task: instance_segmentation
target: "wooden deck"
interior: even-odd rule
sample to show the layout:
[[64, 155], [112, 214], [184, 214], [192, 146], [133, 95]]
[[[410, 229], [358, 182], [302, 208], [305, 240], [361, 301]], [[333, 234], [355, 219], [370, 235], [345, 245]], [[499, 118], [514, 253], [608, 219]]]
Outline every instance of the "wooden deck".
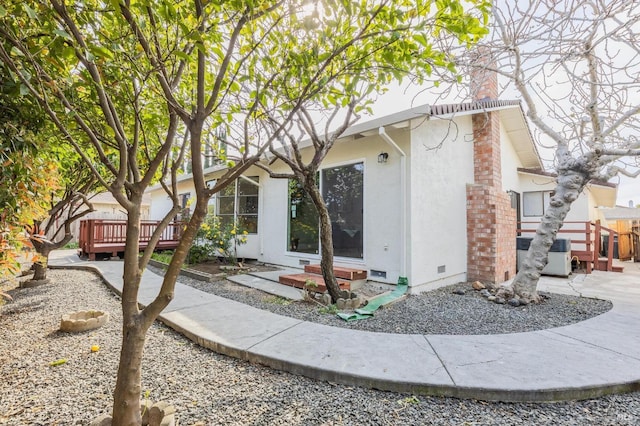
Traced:
[[[79, 250], [80, 257], [87, 257], [91, 260], [95, 260], [97, 254], [104, 254], [112, 256], [118, 256], [118, 254], [124, 252], [127, 232], [127, 225], [125, 220], [119, 220], [89, 219], [80, 221]], [[181, 222], [171, 222], [163, 232], [155, 248], [157, 250], [163, 250], [174, 249], [177, 247], [181, 233]], [[141, 250], [147, 247], [153, 233], [159, 225], [159, 221], [142, 221], [140, 224], [140, 237], [139, 241]]]
[[[579, 266], [583, 267], [586, 273], [589, 274], [594, 270], [617, 272], [623, 272], [623, 268], [618, 266], [613, 266], [614, 236], [619, 236], [615, 230], [602, 226], [599, 220], [593, 222], [565, 221], [562, 229], [558, 230], [558, 238], [562, 238], [567, 233], [572, 245], [571, 256], [572, 260], [578, 261]], [[524, 234], [533, 235], [539, 222], [520, 222], [517, 230], [518, 234]], [[609, 235], [606, 250], [606, 257], [601, 256], [603, 249], [603, 235]]]

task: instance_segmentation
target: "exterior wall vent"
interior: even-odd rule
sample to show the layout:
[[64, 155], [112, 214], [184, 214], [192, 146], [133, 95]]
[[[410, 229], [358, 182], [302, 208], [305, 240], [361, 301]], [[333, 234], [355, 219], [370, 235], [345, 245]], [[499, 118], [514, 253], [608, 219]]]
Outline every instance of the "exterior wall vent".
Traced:
[[437, 273], [445, 273], [446, 269], [446, 265], [441, 265], [437, 267]]
[[371, 277], [387, 279], [387, 273], [386, 271], [372, 270], [374, 269], [370, 270], [370, 275]]
[[305, 266], [303, 265], [309, 265], [310, 263], [310, 261], [308, 260], [300, 259], [299, 261], [299, 265]]

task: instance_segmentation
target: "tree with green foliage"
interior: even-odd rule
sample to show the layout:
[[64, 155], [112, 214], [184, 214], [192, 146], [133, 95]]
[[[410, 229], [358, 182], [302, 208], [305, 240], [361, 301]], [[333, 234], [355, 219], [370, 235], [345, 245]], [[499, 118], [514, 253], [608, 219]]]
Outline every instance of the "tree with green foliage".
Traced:
[[[267, 110], [266, 133], [278, 135], [277, 142], [270, 145], [272, 160], [278, 160], [290, 167], [291, 173], [274, 173], [269, 166], [262, 166], [275, 178], [284, 178], [297, 182], [311, 199], [318, 215], [321, 256], [321, 268], [324, 281], [333, 301], [348, 295], [339, 289], [333, 268], [333, 228], [328, 208], [320, 190], [318, 179], [319, 167], [339, 137], [369, 109], [375, 94], [382, 92], [388, 84], [410, 78], [417, 86], [429, 79], [437, 85], [441, 78], [450, 82], [461, 78], [456, 72], [454, 58], [450, 53], [452, 46], [470, 48], [488, 32], [483, 25], [487, 18], [488, 4], [482, 1], [470, 2], [464, 7], [457, 2], [405, 1], [367, 2], [367, 7], [357, 8], [346, 5], [347, 11], [316, 3], [312, 13], [304, 17], [304, 29], [288, 34], [287, 43], [305, 46], [304, 54], [287, 58], [287, 63], [279, 77], [279, 94], [271, 99], [294, 98], [306, 87], [306, 81], [322, 81], [327, 73], [345, 73], [339, 84], [329, 86], [315, 102], [303, 105], [296, 113], [293, 120], [275, 105]], [[331, 67], [328, 71], [323, 60], [337, 52], [349, 59], [339, 67]], [[317, 110], [326, 113], [319, 119]], [[305, 157], [306, 150], [312, 153]]]
[[19, 98], [18, 87], [11, 83], [6, 69], [0, 66], [0, 79], [3, 83], [0, 89], [0, 166], [0, 209], [0, 279], [10, 278], [20, 270], [21, 260], [36, 260], [29, 256], [25, 259], [23, 248], [29, 248], [31, 244], [25, 233], [25, 228], [33, 223], [46, 217], [46, 205], [43, 195], [57, 188], [59, 184], [57, 170], [50, 156], [41, 150], [45, 148], [42, 133], [45, 126], [43, 111], [28, 98]]
[[[353, 94], [358, 82], [376, 79], [394, 80], [412, 54], [427, 57], [434, 55], [427, 47], [411, 53], [411, 49], [433, 35], [449, 32], [472, 39], [465, 30], [472, 27], [478, 33], [478, 21], [467, 14], [459, 1], [378, 2], [322, 1], [316, 3], [243, 1], [159, 0], [97, 2], [91, 0], [71, 5], [58, 0], [7, 0], [0, 9], [0, 63], [7, 66], [20, 91], [32, 94], [64, 137], [66, 143], [73, 147], [104, 188], [111, 192], [128, 214], [122, 297], [123, 322], [121, 355], [114, 394], [113, 425], [140, 425], [141, 369], [145, 336], [149, 327], [173, 298], [176, 278], [207, 211], [208, 198], [228, 185], [259, 160], [272, 141], [279, 137], [305, 105], [326, 104], [348, 105], [367, 93]], [[141, 310], [137, 300], [141, 276], [162, 232], [180, 210], [176, 179], [186, 157], [189, 161], [195, 188], [195, 203], [156, 298]], [[139, 257], [140, 207], [145, 189], [159, 181], [174, 204], [152, 236], [143, 254]], [[227, 130], [226, 171], [211, 189], [205, 183], [203, 169], [204, 146], [223, 129]], [[358, 21], [334, 20], [343, 16], [358, 16]], [[273, 122], [268, 133], [261, 130], [264, 121]], [[468, 5], [486, 8], [485, 2], [471, 1]], [[240, 131], [231, 136], [232, 123], [239, 124]], [[359, 29], [354, 23], [373, 21]], [[411, 31], [406, 31], [408, 17], [412, 19]]]

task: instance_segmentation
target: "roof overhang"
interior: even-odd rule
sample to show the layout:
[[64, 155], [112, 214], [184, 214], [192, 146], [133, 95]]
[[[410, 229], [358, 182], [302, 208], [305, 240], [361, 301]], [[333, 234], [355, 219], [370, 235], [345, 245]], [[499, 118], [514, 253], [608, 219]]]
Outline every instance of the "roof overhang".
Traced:
[[356, 139], [376, 135], [380, 127], [395, 129], [408, 128], [412, 120], [449, 119], [462, 116], [499, 111], [502, 125], [506, 133], [512, 141], [514, 148], [524, 167], [529, 168], [542, 168], [543, 166], [520, 102], [516, 100], [488, 100], [455, 104], [423, 105], [352, 126], [343, 133], [341, 139], [351, 138]]
[[[611, 207], [615, 206], [617, 195], [617, 184], [609, 182], [593, 181], [586, 185], [588, 189], [594, 197], [596, 204], [596, 206]], [[543, 177], [548, 178], [550, 182], [555, 181], [557, 174], [540, 170], [524, 168], [519, 168], [517, 173], [532, 175], [538, 177]]]

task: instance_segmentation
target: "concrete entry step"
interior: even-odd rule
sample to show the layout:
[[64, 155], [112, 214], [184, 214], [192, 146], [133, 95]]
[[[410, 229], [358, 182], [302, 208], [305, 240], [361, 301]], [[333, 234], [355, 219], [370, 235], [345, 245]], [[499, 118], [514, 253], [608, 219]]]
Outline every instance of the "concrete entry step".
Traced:
[[[299, 274], [281, 275], [278, 280], [282, 284], [291, 286], [303, 289], [308, 280], [315, 282], [317, 284], [317, 288], [313, 288], [309, 287], [309, 290], [324, 293], [327, 289], [324, 280], [321, 275], [306, 273]], [[350, 290], [350, 282], [343, 279], [336, 279], [341, 290]]]
[[[340, 278], [351, 281], [358, 280], [365, 280], [367, 277], [367, 272], [366, 270], [351, 268], [336, 266], [333, 267], [336, 278]], [[317, 264], [311, 265], [305, 265], [304, 271], [308, 273], [322, 275], [321, 265]]]

